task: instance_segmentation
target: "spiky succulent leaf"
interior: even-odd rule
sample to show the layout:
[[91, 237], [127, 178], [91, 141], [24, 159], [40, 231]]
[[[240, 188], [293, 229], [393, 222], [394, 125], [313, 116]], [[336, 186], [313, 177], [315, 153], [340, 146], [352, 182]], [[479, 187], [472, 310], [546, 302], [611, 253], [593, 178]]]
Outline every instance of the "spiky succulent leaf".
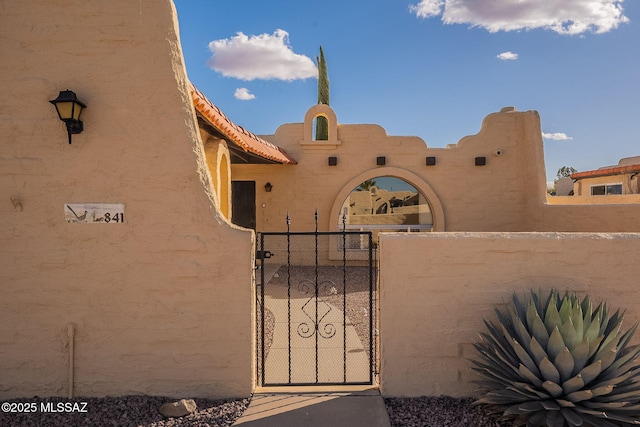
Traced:
[[576, 403], [585, 400], [590, 399], [594, 396], [592, 391], [588, 389], [584, 389], [567, 394], [566, 398], [570, 401], [574, 403]]
[[546, 327], [549, 334], [551, 334], [554, 329], [558, 328], [562, 325], [562, 321], [559, 314], [556, 304], [557, 300], [557, 296], [555, 294], [550, 300], [545, 314], [544, 321]]
[[565, 394], [567, 394], [578, 390], [583, 388], [585, 384], [580, 373], [572, 378], [564, 382], [562, 385], [563, 390]]
[[531, 336], [524, 323], [522, 319], [518, 317], [514, 310], [511, 310], [511, 317], [513, 329], [515, 330], [517, 337], [520, 342], [528, 342], [531, 340]]
[[590, 348], [589, 349], [589, 359], [591, 360], [598, 349], [600, 345], [600, 344], [604, 338], [603, 336], [599, 336], [593, 341], [589, 341]]
[[542, 360], [543, 359], [548, 356], [545, 350], [533, 336], [529, 343], [529, 349], [535, 362], [539, 365]]
[[580, 374], [586, 386], [599, 375], [602, 371], [602, 360], [598, 360], [583, 368], [580, 372]]
[[578, 335], [573, 321], [570, 316], [567, 321], [563, 324], [560, 330], [561, 335], [566, 346], [572, 351], [579, 342]]
[[552, 332], [547, 346], [547, 352], [550, 359], [555, 359], [558, 355], [566, 346], [559, 329], [555, 327]]
[[560, 374], [558, 370], [548, 358], [544, 358], [540, 365], [540, 371], [542, 376], [545, 380], [552, 381], [555, 383], [560, 383]]
[[558, 312], [560, 317], [560, 319], [563, 324], [567, 322], [570, 318], [573, 310], [573, 302], [572, 300], [566, 293], [564, 297], [561, 301], [561, 305]]
[[510, 418], [516, 425], [539, 426], [559, 426], [616, 427], [629, 424], [640, 425], [640, 367], [636, 362], [640, 354], [640, 346], [628, 346], [638, 324], [621, 334], [624, 312], [618, 310], [610, 316], [608, 306], [602, 301], [594, 310], [589, 296], [581, 300], [574, 294], [561, 295], [554, 290], [544, 297], [532, 291], [528, 299], [521, 299], [514, 294], [511, 307], [496, 311], [497, 324], [485, 321], [489, 333], [481, 334], [482, 342], [474, 344], [483, 362], [474, 361], [474, 369], [485, 379], [481, 383], [489, 388], [489, 392], [476, 402], [501, 406], [505, 418]]
[[587, 338], [590, 343], [595, 343], [598, 338], [602, 339], [600, 332], [601, 320], [600, 316], [596, 313], [596, 318], [592, 319], [588, 328], [585, 333], [585, 337]]
[[516, 311], [515, 312], [518, 318], [523, 320], [526, 319], [526, 305], [521, 302], [516, 294], [513, 294], [512, 299], [512, 303], [511, 308]]
[[587, 362], [589, 354], [589, 348], [590, 348], [588, 340], [585, 337], [582, 342], [575, 347], [572, 352], [572, 355], [574, 359], [574, 370], [572, 374], [575, 375], [581, 370], [582, 370]]
[[542, 400], [541, 403], [544, 409], [547, 410], [555, 411], [559, 411], [561, 408], [558, 403], [554, 400]]
[[625, 372], [635, 366], [634, 362], [640, 354], [640, 345], [636, 345], [631, 347], [625, 348], [638, 326], [636, 323], [635, 325], [622, 336], [618, 342], [619, 348], [624, 349], [621, 353], [611, 365], [605, 369], [602, 375], [602, 379], [608, 379], [619, 374], [621, 372]]
[[539, 317], [539, 314], [535, 303], [532, 298], [527, 306], [526, 317], [527, 326], [529, 330], [533, 330], [533, 324], [535, 317]]
[[539, 375], [536, 375], [528, 369], [523, 364], [519, 364], [519, 371], [523, 376], [523, 378], [528, 379], [531, 383], [533, 385], [537, 387], [542, 387], [543, 382], [540, 377]]
[[596, 387], [592, 389], [593, 395], [594, 397], [606, 395], [610, 394], [613, 390], [614, 387], [611, 385], [603, 385], [605, 386]]
[[629, 343], [629, 342], [635, 333], [638, 327], [638, 323], [635, 323], [629, 330], [625, 332], [621, 338], [620, 338], [618, 346], [620, 348], [626, 348]]
[[554, 363], [558, 370], [560, 374], [560, 381], [564, 382], [569, 379], [572, 375], [574, 367], [574, 359], [569, 350], [566, 346], [558, 355], [554, 361]]
[[547, 347], [549, 339], [549, 333], [546, 328], [540, 316], [536, 312], [536, 316], [534, 317], [532, 331], [531, 329], [532, 334], [541, 345], [545, 348]]
[[568, 424], [572, 426], [582, 426], [584, 423], [584, 421], [580, 415], [578, 414], [573, 410], [569, 408], [563, 408], [560, 410], [561, 414]]
[[[583, 333], [584, 335], [584, 316], [583, 312], [582, 307], [577, 301], [576, 306], [573, 313], [571, 318], [574, 329], [576, 333], [576, 344], [582, 342], [584, 338]], [[573, 350], [573, 348], [570, 349]]]
[[556, 383], [551, 381], [545, 381], [542, 385], [545, 390], [553, 397], [555, 398], [561, 396], [563, 393], [563, 388]]
[[521, 362], [531, 371], [538, 376], [540, 373], [538, 367], [534, 361], [527, 352], [518, 341], [514, 339], [512, 343], [513, 347]]

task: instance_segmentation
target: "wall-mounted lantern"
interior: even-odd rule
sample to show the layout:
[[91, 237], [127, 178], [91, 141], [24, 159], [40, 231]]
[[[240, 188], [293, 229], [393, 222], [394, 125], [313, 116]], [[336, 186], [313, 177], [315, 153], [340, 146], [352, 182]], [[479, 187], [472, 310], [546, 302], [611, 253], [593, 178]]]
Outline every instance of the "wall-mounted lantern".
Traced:
[[82, 102], [78, 100], [76, 95], [72, 90], [60, 91], [58, 98], [48, 101], [54, 105], [61, 121], [65, 122], [67, 128], [69, 145], [71, 144], [72, 138], [71, 134], [77, 134], [83, 132], [83, 123], [80, 119], [81, 114], [86, 105]]
[[267, 182], [264, 187], [266, 192], [271, 192], [273, 187], [271, 183], [269, 182]]

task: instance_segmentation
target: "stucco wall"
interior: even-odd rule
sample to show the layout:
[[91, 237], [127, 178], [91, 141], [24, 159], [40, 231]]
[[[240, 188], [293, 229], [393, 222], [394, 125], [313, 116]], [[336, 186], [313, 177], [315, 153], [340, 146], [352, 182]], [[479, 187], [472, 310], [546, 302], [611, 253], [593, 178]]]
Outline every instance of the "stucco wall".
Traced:
[[[340, 124], [333, 110], [325, 105], [315, 105], [308, 110], [302, 123], [283, 124], [274, 135], [261, 136], [283, 148], [298, 161], [298, 165], [232, 165], [232, 179], [256, 181], [257, 231], [283, 231], [286, 227], [285, 217], [290, 213], [292, 231], [306, 231], [314, 229], [314, 210], [319, 209], [319, 230], [337, 230], [340, 223], [340, 210], [350, 191], [365, 180], [381, 176], [393, 176], [406, 180], [423, 193], [431, 204], [435, 231], [568, 231], [614, 232], [640, 231], [640, 205], [637, 199], [608, 199], [609, 206], [592, 206], [591, 198], [547, 198], [543, 149], [539, 115], [536, 111], [518, 112], [515, 108], [507, 107], [484, 118], [479, 132], [445, 148], [431, 148], [419, 137], [390, 136], [379, 125], [361, 124]], [[312, 133], [313, 119], [321, 115], [327, 117], [330, 125], [328, 141], [314, 141]], [[386, 166], [376, 166], [376, 157], [386, 157]], [[475, 166], [475, 157], [484, 157], [487, 165]], [[437, 164], [427, 167], [425, 157], [435, 157]], [[273, 185], [273, 192], [267, 193], [263, 188], [268, 181]], [[328, 166], [329, 156], [337, 158], [337, 166]]]
[[[527, 216], [528, 220], [524, 231], [536, 231], [545, 232], [550, 231], [573, 232], [640, 232], [640, 203], [636, 202], [617, 204], [573, 204], [569, 205], [555, 204], [543, 204], [532, 207]], [[603, 197], [633, 197], [631, 196], [598, 196]]]
[[473, 396], [477, 390], [471, 381], [476, 377], [468, 360], [476, 355], [472, 345], [480, 331], [484, 331], [483, 318], [494, 319], [494, 308], [509, 300], [514, 291], [522, 295], [532, 289], [548, 290], [554, 287], [583, 295], [588, 293], [596, 303], [605, 299], [612, 309], [626, 309], [624, 328], [628, 328], [640, 319], [640, 290], [637, 285], [640, 269], [637, 259], [640, 246], [640, 234], [552, 233], [429, 233], [425, 234], [382, 234], [379, 250], [380, 260], [380, 310], [381, 388], [384, 396], [409, 396], [434, 395]]
[[[171, 0], [149, 2], [68, 0], [63, 2], [7, 0], [0, 7], [0, 79], [3, 95], [0, 99], [0, 282], [0, 397], [68, 395], [69, 325], [75, 327], [75, 395], [91, 396], [145, 393], [162, 395], [224, 397], [249, 395], [252, 389], [252, 233], [229, 226], [218, 212], [190, 97], [178, 39], [175, 12]], [[68, 203], [121, 203], [125, 205], [124, 224], [65, 223], [63, 207]], [[49, 101], [66, 89], [72, 89], [88, 106], [82, 117], [85, 130], [68, 145], [65, 128]]]
[[[544, 203], [545, 187], [542, 146], [539, 117], [536, 111], [519, 112], [512, 108], [504, 108], [501, 112], [489, 114], [483, 121], [478, 134], [466, 137], [448, 148], [430, 148], [418, 137], [390, 136], [378, 125], [362, 125], [340, 124], [335, 125], [337, 137], [330, 132], [330, 141], [313, 141], [310, 134], [312, 118], [322, 114], [328, 115], [331, 126], [333, 120], [338, 120], [328, 106], [317, 105], [307, 112], [304, 123], [285, 124], [279, 127], [275, 134], [262, 137], [286, 149], [299, 163], [294, 166], [255, 165], [232, 165], [232, 179], [257, 181], [257, 229], [265, 231], [283, 230], [287, 211], [292, 214], [292, 229], [309, 230], [313, 225], [313, 214], [316, 207], [319, 212], [321, 230], [336, 230], [338, 214], [332, 207], [340, 208], [349, 191], [366, 179], [385, 175], [416, 178], [412, 184], [423, 192], [443, 213], [434, 209], [434, 229], [445, 231], [520, 231], [526, 226], [526, 216], [530, 203]], [[273, 183], [273, 190], [270, 194], [260, 190], [267, 181]], [[475, 157], [486, 157], [486, 166], [475, 166]], [[386, 165], [377, 167], [375, 159], [380, 156], [386, 156]], [[328, 156], [337, 156], [338, 166], [328, 166]], [[436, 156], [436, 165], [427, 167], [425, 158]], [[356, 184], [351, 181], [357, 176], [361, 179]]]

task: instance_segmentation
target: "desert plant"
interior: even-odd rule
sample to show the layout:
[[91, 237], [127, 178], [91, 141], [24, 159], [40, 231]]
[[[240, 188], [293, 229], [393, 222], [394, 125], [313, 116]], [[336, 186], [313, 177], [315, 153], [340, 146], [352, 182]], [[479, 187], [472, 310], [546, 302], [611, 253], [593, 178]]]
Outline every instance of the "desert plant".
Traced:
[[478, 352], [479, 360], [473, 360], [474, 368], [482, 377], [481, 383], [488, 392], [475, 403], [490, 405], [501, 412], [504, 419], [513, 421], [513, 425], [542, 426], [595, 426], [600, 427], [632, 425], [640, 425], [640, 367], [634, 362], [640, 353], [640, 345], [628, 346], [638, 324], [622, 333], [621, 328], [624, 315], [619, 310], [610, 316], [606, 303], [602, 302], [594, 309], [588, 296], [581, 300], [574, 294], [561, 296], [553, 289], [545, 299], [533, 291], [522, 302], [515, 293], [511, 303], [505, 311], [496, 309], [498, 323], [484, 320], [489, 333], [480, 333], [481, 341], [474, 344]]
[[[320, 46], [320, 56], [316, 58], [318, 70], [318, 104], [324, 104], [329, 105], [330, 91], [327, 66], [322, 46]], [[328, 121], [326, 117], [322, 116], [318, 116], [316, 119], [316, 140], [328, 140]]]

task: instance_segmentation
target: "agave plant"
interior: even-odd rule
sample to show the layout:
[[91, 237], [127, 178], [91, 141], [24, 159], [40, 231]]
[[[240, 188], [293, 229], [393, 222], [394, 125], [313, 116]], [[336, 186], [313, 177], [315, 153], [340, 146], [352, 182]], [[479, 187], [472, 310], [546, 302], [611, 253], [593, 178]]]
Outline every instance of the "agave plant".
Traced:
[[581, 301], [575, 294], [561, 296], [555, 289], [545, 299], [533, 292], [522, 302], [515, 293], [506, 311], [496, 310], [498, 323], [484, 321], [489, 333], [481, 333], [481, 342], [475, 344], [480, 360], [473, 360], [474, 369], [482, 375], [481, 383], [488, 391], [476, 403], [490, 405], [501, 412], [504, 419], [513, 421], [513, 426], [595, 426], [599, 427], [640, 425], [640, 368], [635, 361], [640, 353], [640, 345], [628, 346], [638, 324], [622, 333], [621, 328], [624, 315], [619, 309], [611, 317], [604, 301], [594, 309], [588, 296]]

